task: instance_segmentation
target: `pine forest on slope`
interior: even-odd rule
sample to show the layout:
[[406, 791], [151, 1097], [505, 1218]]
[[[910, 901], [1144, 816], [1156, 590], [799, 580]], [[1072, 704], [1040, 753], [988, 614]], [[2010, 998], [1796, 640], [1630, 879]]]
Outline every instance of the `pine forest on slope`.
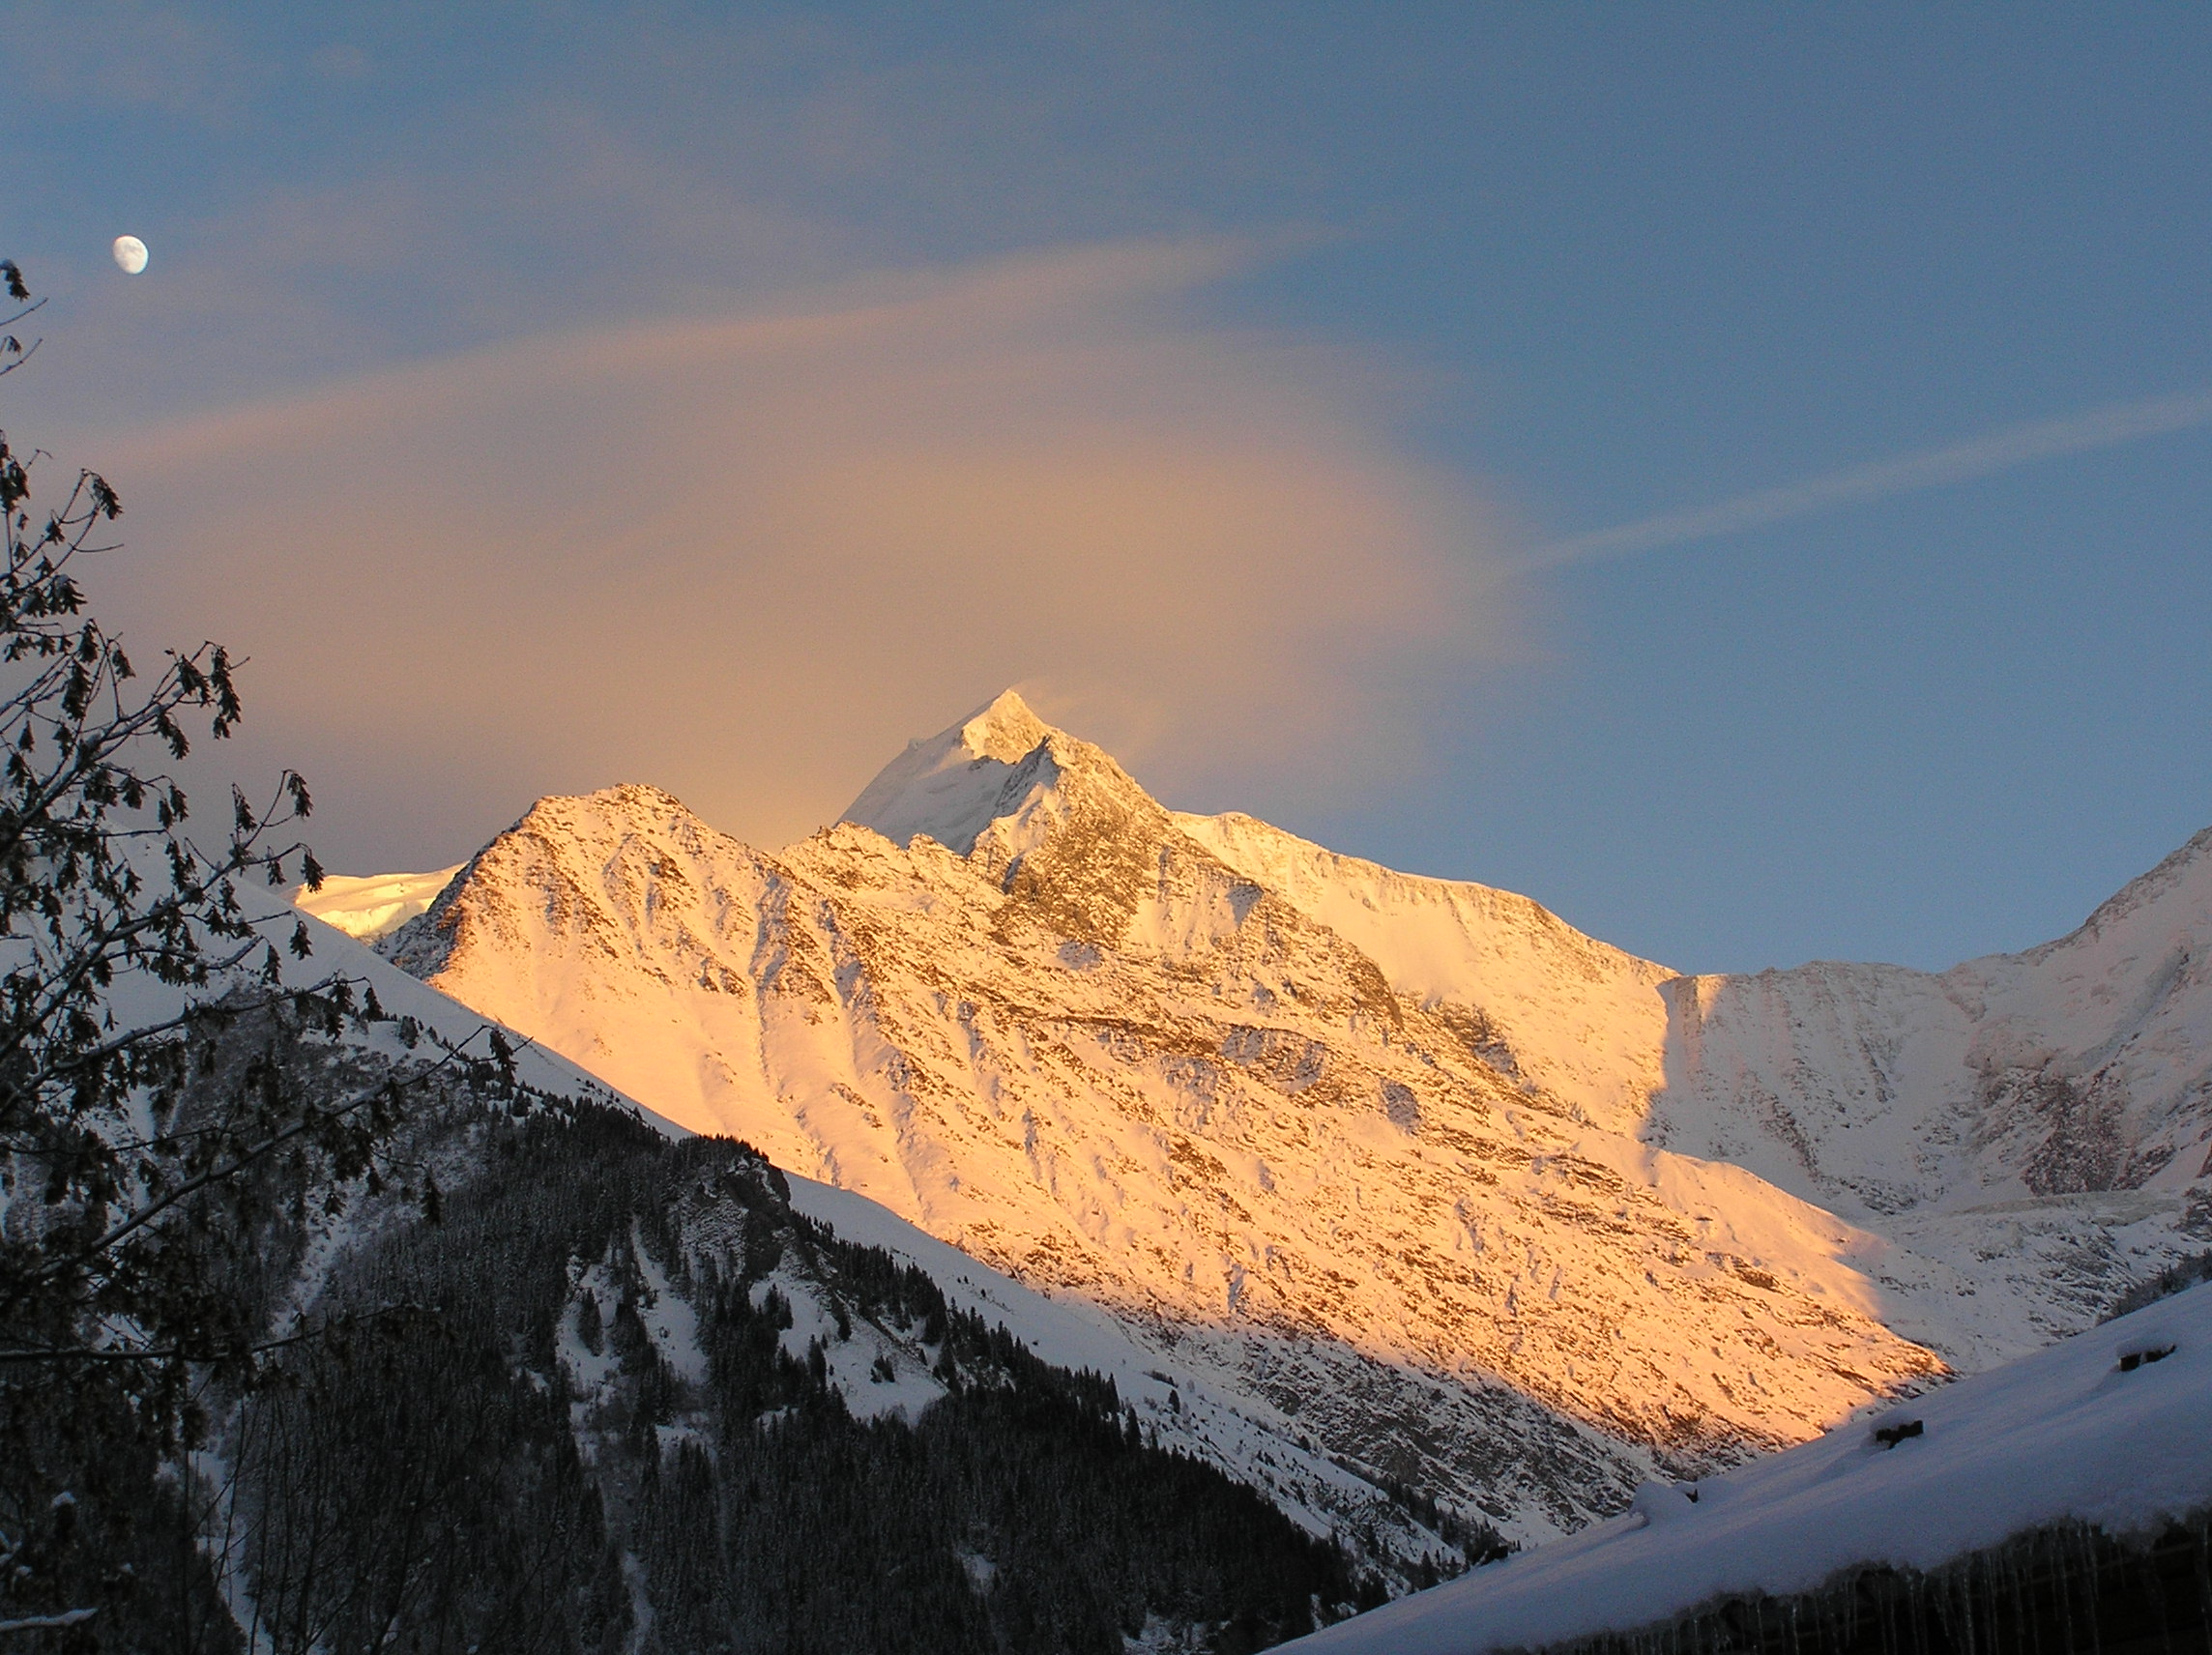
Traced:
[[1687, 977], [1583, 936], [1524, 897], [1344, 858], [1244, 816], [1190, 817], [1162, 808], [1100, 749], [1044, 725], [1012, 694], [893, 761], [837, 825], [772, 856], [727, 839], [648, 786], [541, 801], [379, 945], [404, 968], [693, 1129], [739, 1135], [789, 1170], [856, 1192], [999, 1270], [1101, 1310], [1231, 1406], [1246, 1436], [1199, 1445], [1316, 1526], [1341, 1521], [1341, 1492], [1311, 1474], [1328, 1464], [1427, 1491], [1527, 1540], [1579, 1526], [1656, 1470], [1688, 1476], [1814, 1436], [1866, 1404], [2022, 1353], [2090, 1321], [2116, 1290], [2209, 1229], [2203, 1141], [2212, 1088], [2212, 834], [2200, 836], [2056, 944], [1933, 975], [1890, 967], [1819, 965], [1743, 977]]

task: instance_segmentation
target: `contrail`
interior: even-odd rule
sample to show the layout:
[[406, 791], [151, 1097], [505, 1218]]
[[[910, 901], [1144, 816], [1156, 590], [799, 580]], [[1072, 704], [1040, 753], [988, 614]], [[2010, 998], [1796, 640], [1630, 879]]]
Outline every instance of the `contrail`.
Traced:
[[2101, 449], [2212, 422], [2212, 390], [2200, 390], [2004, 428], [1968, 441], [1752, 493], [1708, 507], [1662, 514], [1562, 540], [1536, 549], [1516, 566], [1523, 572], [1718, 537], [1826, 508], [1969, 479], [2045, 458]]

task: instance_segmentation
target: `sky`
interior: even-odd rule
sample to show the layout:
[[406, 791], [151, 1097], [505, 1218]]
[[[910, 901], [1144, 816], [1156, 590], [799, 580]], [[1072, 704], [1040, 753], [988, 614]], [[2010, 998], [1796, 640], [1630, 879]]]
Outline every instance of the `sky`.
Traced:
[[[127, 541], [92, 580], [96, 608], [138, 649], [218, 636], [246, 657], [247, 724], [220, 759], [250, 778], [295, 765], [317, 791], [316, 847], [341, 872], [431, 868], [463, 858], [543, 794], [651, 780], [737, 836], [772, 847], [831, 820], [889, 756], [1013, 685], [1181, 809], [1245, 809], [1344, 852], [1528, 892], [1586, 931], [1685, 971], [1868, 957], [1929, 967], [2050, 939], [2212, 822], [2212, 12], [2200, 7], [1352, 6], [214, 6], [0, 0], [0, 247], [45, 298], [32, 364], [0, 382], [0, 427], [121, 490]], [[107, 251], [127, 232], [151, 249], [133, 277]]]

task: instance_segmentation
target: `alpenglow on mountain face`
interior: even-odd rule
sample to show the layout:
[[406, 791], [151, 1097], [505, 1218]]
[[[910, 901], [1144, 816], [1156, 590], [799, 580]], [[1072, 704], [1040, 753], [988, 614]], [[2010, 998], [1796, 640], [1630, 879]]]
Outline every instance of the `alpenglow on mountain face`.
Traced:
[[1092, 1305], [1240, 1410], [1207, 1451], [1321, 1524], [1339, 1511], [1300, 1467], [1334, 1460], [1487, 1512], [1525, 1539], [1579, 1524], [1657, 1468], [1688, 1472], [1810, 1437], [1870, 1401], [2029, 1350], [2090, 1320], [2118, 1285], [2179, 1250], [2200, 1225], [2212, 1060], [2212, 835], [2195, 842], [2060, 944], [1933, 976], [1891, 968], [1818, 966], [1750, 977], [1686, 977], [1586, 937], [1524, 897], [1341, 857], [1251, 819], [1171, 813], [1096, 747], [1045, 725], [1012, 693], [890, 763], [836, 826], [772, 856], [731, 840], [648, 786], [541, 801], [382, 945], [404, 969], [537, 1039], [687, 1127], [741, 1136], [791, 1171], [858, 1192], [1001, 1271]]

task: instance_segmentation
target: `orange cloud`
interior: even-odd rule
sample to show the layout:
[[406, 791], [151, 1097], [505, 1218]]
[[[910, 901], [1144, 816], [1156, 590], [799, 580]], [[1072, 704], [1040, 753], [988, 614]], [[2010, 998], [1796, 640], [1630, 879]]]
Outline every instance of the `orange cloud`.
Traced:
[[136, 433], [101, 455], [132, 508], [129, 617], [136, 636], [223, 636], [249, 653], [250, 757], [300, 765], [339, 808], [325, 840], [350, 860], [451, 860], [543, 791], [649, 779], [742, 837], [776, 844], [828, 821], [908, 736], [933, 731], [1009, 683], [1114, 747], [1165, 792], [1235, 779], [1261, 804], [1378, 779], [1411, 756], [1412, 670], [1473, 658], [1498, 635], [1497, 595], [1470, 591], [1498, 560], [1479, 506], [1449, 473], [1408, 456], [1390, 430], [1405, 385], [1375, 362], [1194, 320], [1182, 296], [1247, 255], [1230, 243], [1096, 247], [941, 276], [854, 284], [759, 313], [648, 323], [513, 343]]

